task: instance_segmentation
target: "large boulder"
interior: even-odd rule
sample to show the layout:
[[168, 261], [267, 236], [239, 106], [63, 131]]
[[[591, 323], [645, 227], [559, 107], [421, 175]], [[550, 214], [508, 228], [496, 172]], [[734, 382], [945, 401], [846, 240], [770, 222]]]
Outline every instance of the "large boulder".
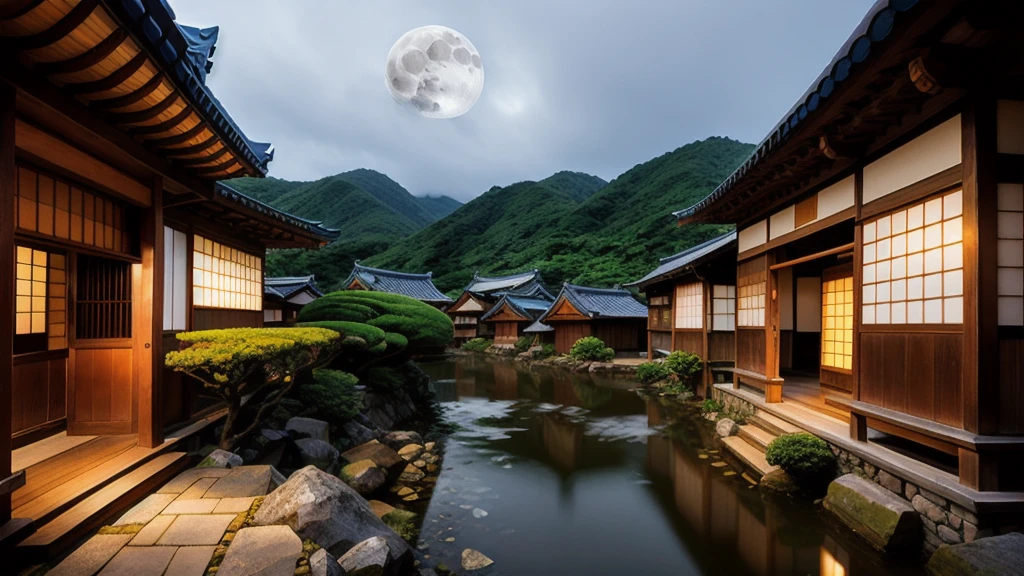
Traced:
[[398, 450], [398, 454], [406, 461], [414, 461], [424, 452], [424, 448], [421, 444], [415, 443], [413, 444], [409, 444]]
[[328, 443], [321, 440], [309, 438], [305, 438], [296, 441], [296, 445], [298, 449], [302, 462], [306, 467], [311, 465], [326, 471], [331, 471], [338, 462], [339, 454], [338, 450]]
[[302, 552], [302, 543], [297, 535], [287, 526], [262, 526], [244, 528], [235, 535], [217, 572], [220, 576], [293, 576], [296, 563]]
[[351, 487], [364, 496], [370, 495], [379, 489], [386, 481], [386, 474], [370, 460], [364, 460], [347, 465], [341, 470], [340, 477]]
[[412, 561], [412, 550], [399, 536], [379, 519], [360, 495], [341, 480], [314, 467], [309, 466], [295, 472], [283, 485], [267, 496], [254, 518], [256, 524], [262, 526], [283, 524], [289, 526], [303, 539], [310, 539], [336, 556], [340, 556], [358, 543], [375, 536], [380, 536], [388, 543], [390, 560], [397, 566], [408, 568]]
[[874, 547], [883, 552], [893, 554], [916, 549], [922, 535], [921, 519], [911, 505], [891, 492], [870, 481], [852, 474], [847, 474], [830, 483], [822, 505], [833, 513], [848, 526], [863, 537]]
[[342, 569], [336, 558], [325, 549], [321, 548], [310, 556], [309, 560], [310, 566], [310, 576], [346, 576], [344, 569]]
[[379, 467], [388, 471], [399, 470], [404, 466], [405, 462], [394, 450], [376, 440], [372, 440], [345, 452], [340, 456], [348, 463], [354, 463], [363, 460], [371, 460]]
[[386, 573], [395, 574], [395, 570], [389, 570], [389, 562], [390, 550], [387, 541], [380, 537], [372, 537], [352, 547], [345, 555], [338, 559], [338, 563], [348, 576], [382, 576]]
[[969, 543], [952, 545], [944, 544], [933, 553], [926, 566], [927, 572], [933, 576], [1010, 575], [1020, 576], [1024, 575], [1024, 533], [1009, 533], [999, 536], [982, 538]]
[[217, 449], [212, 452], [202, 461], [195, 467], [200, 468], [214, 467], [219, 468], [233, 468], [244, 465], [242, 457], [234, 453], [226, 451], [221, 449]]
[[351, 420], [342, 425], [342, 430], [351, 442], [351, 445], [359, 445], [370, 441], [376, 439], [377, 435], [374, 431], [368, 428], [355, 420]]
[[724, 438], [738, 434], [739, 428], [738, 424], [730, 418], [721, 418], [716, 425], [716, 432], [718, 436]]
[[296, 435], [326, 442], [330, 442], [329, 435], [329, 423], [316, 419], [301, 417], [293, 417], [286, 422], [286, 430]]
[[395, 450], [400, 452], [403, 447], [412, 444], [423, 445], [423, 440], [419, 433], [412, 431], [391, 431], [383, 439], [383, 443]]

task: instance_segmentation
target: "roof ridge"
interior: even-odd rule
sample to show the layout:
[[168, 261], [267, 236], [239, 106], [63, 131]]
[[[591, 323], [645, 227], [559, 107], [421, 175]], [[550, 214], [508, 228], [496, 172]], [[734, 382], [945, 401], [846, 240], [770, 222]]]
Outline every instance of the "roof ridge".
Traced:
[[401, 277], [413, 279], [428, 279], [432, 278], [432, 272], [422, 273], [412, 273], [376, 268], [363, 265], [356, 261], [354, 264], [355, 268], [370, 271], [383, 275], [389, 275], [395, 277]]

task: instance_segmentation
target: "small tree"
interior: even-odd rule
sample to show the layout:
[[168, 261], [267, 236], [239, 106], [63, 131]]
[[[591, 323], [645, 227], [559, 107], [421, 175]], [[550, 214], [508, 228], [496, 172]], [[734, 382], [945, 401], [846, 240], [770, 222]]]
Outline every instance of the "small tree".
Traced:
[[[242, 328], [178, 333], [182, 348], [167, 354], [165, 362], [168, 367], [196, 378], [210, 391], [223, 399], [228, 404], [228, 413], [220, 439], [220, 448], [231, 451], [240, 440], [257, 429], [264, 418], [295, 386], [298, 372], [326, 365], [340, 349], [341, 338], [338, 332], [321, 328]], [[243, 400], [269, 388], [270, 392], [261, 398], [252, 423], [236, 432]]]
[[606, 347], [603, 341], [593, 336], [587, 336], [576, 341], [570, 349], [569, 356], [578, 361], [597, 361], [608, 362], [614, 359], [614, 351], [611, 347]]

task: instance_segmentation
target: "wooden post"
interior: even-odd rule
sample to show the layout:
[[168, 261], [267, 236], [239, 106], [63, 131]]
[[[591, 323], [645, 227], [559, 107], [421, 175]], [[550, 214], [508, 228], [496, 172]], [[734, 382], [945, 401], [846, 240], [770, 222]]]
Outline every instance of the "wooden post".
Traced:
[[710, 393], [712, 376], [710, 368], [709, 339], [709, 330], [712, 328], [708, 321], [709, 314], [713, 314], [713, 287], [712, 283], [706, 280], [702, 280], [702, 297], [703, 301], [702, 312], [702, 339], [703, 381], [703, 391], [702, 396], [705, 398], [710, 398]]
[[[13, 473], [11, 460], [13, 353], [14, 313], [14, 284], [15, 257], [14, 234], [15, 221], [14, 216], [16, 178], [15, 155], [15, 115], [16, 91], [14, 87], [0, 80], [0, 278], [0, 367], [0, 482], [6, 479]], [[0, 494], [0, 526], [11, 519], [11, 494]]]
[[160, 409], [162, 398], [163, 355], [162, 351], [164, 238], [162, 198], [163, 194], [163, 177], [155, 176], [152, 189], [153, 199], [151, 207], [142, 211], [140, 229], [141, 263], [133, 265], [134, 277], [133, 312], [133, 353], [138, 404], [138, 425], [139, 445], [148, 448], [156, 447], [163, 443], [163, 424]]
[[765, 384], [766, 402], [782, 402], [782, 385], [779, 368], [780, 312], [780, 306], [778, 290], [778, 270], [772, 270], [771, 266], [775, 264], [776, 257], [774, 251], [770, 251], [765, 254], [766, 290], [765, 297], [765, 341], [766, 345], [765, 362]]

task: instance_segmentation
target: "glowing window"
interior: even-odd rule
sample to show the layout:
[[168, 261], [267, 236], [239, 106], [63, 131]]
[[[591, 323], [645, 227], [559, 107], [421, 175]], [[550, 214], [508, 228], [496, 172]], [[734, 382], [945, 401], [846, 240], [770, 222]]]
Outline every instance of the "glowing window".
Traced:
[[997, 225], [998, 241], [997, 250], [998, 270], [997, 274], [998, 296], [998, 312], [999, 324], [1005, 326], [1024, 326], [1024, 184], [1000, 184], [998, 186], [998, 221]]
[[163, 330], [185, 330], [187, 326], [187, 290], [186, 286], [187, 272], [187, 234], [164, 226], [164, 287]]
[[716, 285], [713, 287], [712, 310], [712, 330], [719, 331], [732, 331], [735, 329], [736, 295], [736, 286]]
[[47, 332], [46, 315], [47, 291], [47, 269], [48, 255], [45, 251], [37, 250], [18, 245], [17, 250], [15, 325], [15, 335], [43, 334]]
[[962, 192], [958, 190], [928, 200], [864, 224], [862, 231], [863, 244], [862, 273], [863, 280], [862, 319], [863, 324], [958, 324], [963, 322], [963, 293]]
[[15, 280], [15, 353], [23, 353], [67, 348], [67, 292], [66, 259], [63, 254], [53, 253], [17, 245]]
[[742, 277], [739, 281], [737, 301], [738, 313], [737, 324], [741, 327], [763, 327], [765, 323], [765, 302], [766, 282], [764, 272]]
[[848, 277], [822, 282], [822, 328], [821, 367], [852, 370], [853, 324], [853, 277]]
[[194, 238], [193, 283], [193, 305], [205, 307], [248, 310], [262, 310], [262, 259], [258, 256], [241, 251], [197, 235]]
[[704, 326], [702, 321], [703, 313], [703, 287], [701, 283], [690, 283], [683, 285], [676, 286], [675, 291], [676, 304], [675, 309], [675, 328], [680, 329], [700, 329]]

